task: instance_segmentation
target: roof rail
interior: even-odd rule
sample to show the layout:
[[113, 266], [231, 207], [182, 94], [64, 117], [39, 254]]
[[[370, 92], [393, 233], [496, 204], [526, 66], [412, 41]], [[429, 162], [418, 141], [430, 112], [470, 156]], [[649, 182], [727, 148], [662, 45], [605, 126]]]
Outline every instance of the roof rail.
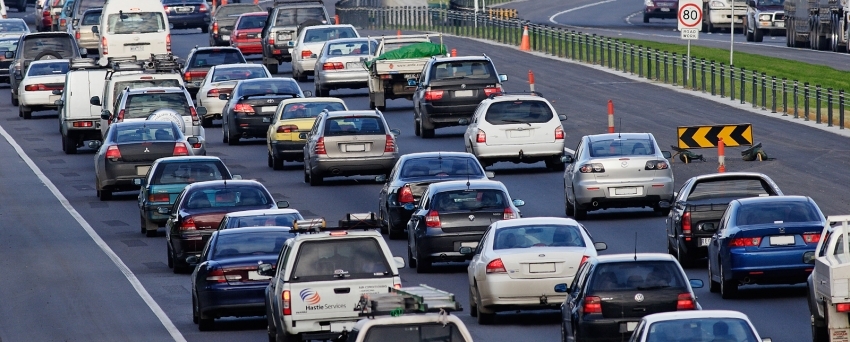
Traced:
[[319, 218], [299, 220], [295, 221], [292, 226], [292, 231], [308, 233], [313, 232], [335, 231], [344, 230], [373, 230], [382, 228], [380, 222], [373, 211], [368, 213], [348, 213], [343, 219], [339, 220], [337, 227], [328, 227], [324, 218]]
[[107, 79], [111, 78], [112, 74], [119, 71], [137, 71], [161, 73], [179, 73], [183, 66], [177, 57], [170, 53], [165, 54], [151, 54], [151, 57], [145, 60], [137, 60], [135, 56], [118, 58], [109, 58], [106, 67], [110, 69], [106, 76]]
[[354, 310], [358, 312], [360, 317], [372, 317], [386, 315], [397, 317], [406, 314], [415, 314], [435, 312], [444, 312], [463, 311], [460, 303], [456, 301], [454, 294], [422, 284], [417, 286], [398, 288], [389, 288], [389, 293], [369, 294], [362, 295]]
[[74, 58], [70, 60], [70, 69], [74, 70], [87, 69], [99, 69], [103, 67], [97, 65], [96, 60], [92, 58]]
[[542, 93], [535, 91], [531, 91], [529, 92], [499, 92], [491, 94], [487, 97], [490, 99], [494, 99], [496, 97], [500, 96], [521, 95], [527, 95], [543, 97]]

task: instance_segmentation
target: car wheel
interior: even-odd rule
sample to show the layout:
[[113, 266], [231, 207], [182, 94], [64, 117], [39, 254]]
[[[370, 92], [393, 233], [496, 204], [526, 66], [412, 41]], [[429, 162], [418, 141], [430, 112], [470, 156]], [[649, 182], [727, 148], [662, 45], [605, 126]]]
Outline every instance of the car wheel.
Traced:
[[275, 158], [273, 154], [271, 153], [270, 152], [271, 165], [270, 165], [273, 169], [274, 170], [283, 170], [284, 168], [284, 160], [282, 159]]
[[408, 246], [408, 264], [410, 268], [417, 268], [417, 260], [413, 258], [412, 252], [409, 245]]
[[565, 190], [564, 198], [565, 204], [565, 213], [567, 217], [570, 217], [574, 215], [574, 210], [573, 206], [570, 202]]
[[662, 208], [658, 205], [654, 205], [656, 206], [653, 206], [653, 211], [661, 216], [668, 216], [670, 212], [671, 209], [669, 208]]
[[62, 140], [62, 147], [65, 154], [76, 154], [77, 152], [77, 142], [72, 139], [69, 136], [63, 135]]
[[420, 122], [416, 120], [414, 120], [414, 130], [415, 136], [419, 136], [421, 135], [420, 130]]
[[201, 316], [200, 312], [199, 311], [198, 326], [199, 331], [209, 331], [213, 330], [214, 324], [214, 319], [212, 318], [205, 318]]
[[681, 249], [683, 248], [679, 248], [676, 255], [675, 255], [678, 261], [683, 268], [690, 268], [694, 266], [695, 261], [693, 257], [689, 255], [689, 253]]
[[174, 264], [170, 246], [170, 242], [167, 241], [167, 264], [168, 268], [173, 268], [174, 266]]
[[315, 88], [315, 92], [317, 97], [328, 97], [330, 92], [330, 90], [326, 88], [321, 87], [318, 85], [316, 85]]
[[433, 129], [428, 129], [424, 128], [424, 125], [423, 125], [420, 120], [419, 127], [419, 132], [418, 136], [425, 139], [429, 139], [434, 137], [435, 130]]
[[753, 36], [754, 34], [754, 42], [763, 42], [763, 39], [764, 31], [760, 29], [754, 29]]
[[647, 14], [643, 14], [643, 23], [649, 23], [649, 16]]
[[586, 219], [587, 214], [587, 210], [582, 208], [580, 204], [574, 202], [573, 207], [573, 217], [577, 220], [582, 220]]
[[709, 259], [708, 266], [708, 273], [709, 287], [709, 291], [712, 293], [716, 293], [720, 292], [720, 283], [713, 280], [713, 274], [711, 265], [711, 261]]
[[203, 117], [205, 118], [201, 118], [201, 121], [202, 127], [207, 128], [212, 127], [214, 118], [210, 117], [211, 118]]
[[307, 166], [305, 162], [304, 177], [304, 182], [309, 184], [310, 180], [309, 173], [308, 175]]
[[322, 184], [323, 182], [323, 177], [319, 175], [314, 174], [312, 171], [308, 171], [309, 173], [309, 184], [312, 186], [318, 186]]
[[[477, 320], [480, 325], [489, 325], [494, 323], [495, 319], [495, 313], [487, 313], [483, 310], [479, 300], [476, 304]], [[480, 294], [480, 292], [476, 286], [475, 294]]]
[[812, 342], [828, 342], [829, 340], [828, 333], [828, 329], [826, 325], [819, 326], [813, 322], [817, 319], [812, 319], [811, 327], [812, 335]]
[[106, 201], [111, 199], [112, 197], [112, 192], [109, 190], [103, 189], [99, 189], [101, 190], [97, 190], [97, 192], [98, 196], [101, 201]]
[[743, 29], [746, 37], [746, 41], [750, 42], [754, 41], [754, 35], [753, 33], [749, 31], [749, 28], [745, 26]]
[[389, 228], [388, 226], [388, 236], [390, 240], [400, 240], [406, 237], [403, 230], [394, 229], [390, 226]]
[[31, 119], [32, 115], [32, 110], [29, 108], [23, 105], [22, 105], [20, 106], [19, 107], [19, 111], [20, 115], [19, 116], [25, 118], [23, 119], [27, 120]]
[[265, 64], [266, 68], [268, 69], [271, 74], [277, 74], [279, 70], [279, 65], [278, 63], [274, 63], [272, 64]]
[[549, 169], [553, 170], [554, 171], [564, 171], [565, 169], [565, 165], [562, 161], [561, 163], [560, 155], [558, 155], [545, 160], [545, 166]]
[[[14, 106], [19, 106], [19, 102], [17, 97], [12, 93], [10, 91], [11, 95], [10, 93], [11, 100], [11, 104]], [[11, 82], [10, 83], [11, 85]]]
[[228, 143], [229, 133], [228, 125], [226, 121], [225, 120], [222, 124], [222, 142], [224, 143]]
[[[734, 298], [737, 294], [738, 289], [738, 285], [737, 281], [733, 280], [725, 280], [723, 268], [721, 265], [720, 270], [720, 291], [722, 299], [729, 299]], [[721, 264], [721, 263], [718, 259], [718, 263]]]
[[227, 140], [228, 145], [233, 146], [238, 145], [239, 143], [240, 137], [237, 135], [232, 135], [228, 134]]
[[206, 26], [202, 26], [201, 29], [202, 33], [207, 33], [209, 32], [209, 28]]
[[156, 237], [158, 234], [158, 225], [146, 219], [144, 220], [146, 225], [145, 229], [146, 237]]
[[469, 298], [468, 302], [470, 310], [470, 316], [473, 317], [477, 317], [478, 315], [477, 307], [476, 302], [472, 299], [474, 298], [474, 294], [471, 288], [469, 290]]
[[424, 256], [417, 250], [416, 254], [417, 258], [417, 273], [429, 273], [432, 267], [432, 261], [428, 259], [428, 258]]

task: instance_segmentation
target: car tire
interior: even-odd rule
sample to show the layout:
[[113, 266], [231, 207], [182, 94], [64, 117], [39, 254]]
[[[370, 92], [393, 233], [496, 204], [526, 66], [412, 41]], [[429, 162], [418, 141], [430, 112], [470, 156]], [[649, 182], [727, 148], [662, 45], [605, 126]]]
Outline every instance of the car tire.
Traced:
[[309, 185], [310, 180], [309, 173], [308, 175], [307, 166], [305, 162], [304, 177], [304, 183], [308, 183]]
[[754, 42], [763, 42], [764, 31], [760, 29], [754, 29], [753, 36], [754, 34]]
[[408, 264], [410, 268], [417, 268], [417, 260], [413, 258], [412, 252], [409, 245], [408, 246]]
[[[573, 206], [569, 201], [568, 195], [567, 195], [565, 190], [564, 200], [565, 202], [565, 213], [567, 217], [572, 217], [574, 214], [574, 210]], [[566, 190], [566, 185], [565, 188]]]
[[214, 119], [215, 118], [209, 117], [211, 118], [204, 117], [202, 118], [201, 119], [201, 123], [202, 127], [207, 128], [212, 127]]
[[97, 194], [100, 200], [102, 201], [106, 201], [112, 199], [112, 192], [109, 190], [103, 189], [99, 189], [98, 191], [97, 189]]
[[[484, 312], [480, 303], [476, 303], [477, 318], [477, 322], [481, 325], [489, 325], [494, 323], [495, 319], [495, 313], [488, 313]], [[481, 292], [476, 288], [475, 293], [476, 291], [477, 294]]]
[[203, 34], [204, 33], [208, 33], [209, 31], [209, 27], [207, 26], [204, 26], [200, 27], [200, 28]]
[[473, 300], [474, 296], [474, 294], [471, 288], [469, 290], [469, 298], [468, 302], [470, 310], [470, 316], [472, 317], [476, 317], [478, 316], [477, 305], [475, 301]]
[[414, 130], [415, 136], [419, 136], [421, 135], [420, 128], [420, 122], [416, 120], [414, 120]]
[[418, 136], [419, 136], [424, 139], [428, 139], [433, 138], [435, 133], [435, 129], [426, 129], [420, 120], [419, 125], [419, 132]]
[[713, 280], [713, 274], [711, 265], [711, 261], [709, 259], [708, 266], [708, 273], [709, 287], [709, 291], [712, 293], [719, 293], [720, 291], [720, 287], [721, 287], [720, 283]]
[[[214, 319], [212, 318], [205, 318], [201, 316], [201, 317], [198, 318], [198, 327], [199, 331], [209, 331], [213, 330], [214, 326]], [[200, 317], [200, 312], [199, 315]]]
[[424, 256], [417, 250], [416, 254], [417, 258], [417, 273], [421, 274], [430, 272], [432, 267], [432, 261], [427, 258]]
[[[720, 291], [722, 299], [731, 299], [736, 297], [738, 290], [738, 282], [734, 280], [726, 280], [724, 277], [724, 273], [721, 265], [720, 274]], [[722, 263], [719, 260], [718, 263]]]
[[192, 300], [192, 317], [194, 325], [199, 323], [199, 317], [196, 297], [193, 293]]
[[649, 19], [650, 19], [648, 15], [644, 13], [643, 16], [643, 23], [649, 23]]
[[271, 166], [273, 170], [283, 170], [284, 168], [284, 160], [282, 159], [275, 158], [273, 153], [269, 153], [269, 157]]
[[562, 161], [561, 163], [560, 155], [558, 155], [545, 160], [545, 166], [549, 169], [555, 171], [564, 171], [565, 169], [565, 165]]
[[582, 220], [586, 219], [587, 215], [587, 210], [582, 208], [580, 204], [576, 203], [574, 203], [573, 208], [573, 218], [577, 220]]
[[695, 262], [694, 258], [680, 248], [679, 248], [675, 256], [680, 264], [683, 268], [690, 268], [694, 267]]
[[146, 237], [157, 237], [158, 233], [158, 225], [155, 224], [147, 220], [145, 220], [147, 225], [146, 228], [146, 232], [145, 230]]
[[77, 152], [77, 143], [67, 135], [63, 135], [62, 138], [62, 148], [65, 154], [71, 155], [72, 154], [76, 154]]
[[319, 86], [320, 85], [316, 85], [315, 88], [315, 93], [317, 97], [328, 97], [330, 92], [330, 90]]
[[661, 216], [668, 216], [671, 210], [671, 208], [662, 208], [658, 205], [654, 205], [656, 206], [653, 206], [653, 211]]
[[394, 230], [392, 226], [388, 226], [388, 236], [390, 240], [400, 240], [405, 239], [406, 235], [403, 230], [395, 229]]
[[28, 120], [32, 118], [32, 111], [30, 108], [23, 105], [19, 105], [19, 111], [20, 115], [19, 116], [26, 120]]
[[228, 143], [229, 131], [228, 133], [229, 129], [226, 127], [228, 126], [227, 122], [223, 122], [222, 125], [222, 143]]
[[14, 106], [19, 106], [19, 101], [17, 97], [10, 91], [11, 104]]
[[173, 268], [174, 266], [174, 264], [169, 241], [165, 241], [167, 242], [167, 264], [168, 268]]
[[279, 71], [279, 64], [277, 63], [273, 63], [275, 64], [265, 64], [266, 68], [268, 69], [271, 74], [277, 74]]
[[312, 171], [307, 171], [309, 176], [309, 182], [310, 186], [317, 186], [322, 185], [323, 181], [323, 177], [319, 175], [314, 174]]
[[228, 145], [233, 146], [235, 146], [239, 144], [240, 137], [237, 135], [231, 135], [229, 132], [228, 134], [227, 140]]
[[812, 342], [829, 342], [828, 329], [824, 322], [821, 327], [814, 322], [818, 319], [812, 319], [811, 327], [812, 335]]

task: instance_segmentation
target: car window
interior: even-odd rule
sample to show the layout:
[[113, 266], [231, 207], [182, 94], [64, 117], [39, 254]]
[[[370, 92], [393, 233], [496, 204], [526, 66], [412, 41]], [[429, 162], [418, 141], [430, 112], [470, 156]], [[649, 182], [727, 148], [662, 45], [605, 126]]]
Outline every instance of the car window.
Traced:
[[749, 203], [741, 205], [738, 209], [735, 223], [740, 226], [749, 225], [800, 222], [807, 222], [820, 221], [820, 216], [814, 207], [808, 201], [790, 202], [785, 201], [773, 202], [763, 203]]
[[509, 199], [503, 191], [494, 189], [463, 189], [465, 190], [446, 191], [435, 194], [433, 197], [432, 209], [439, 211], [465, 211], [483, 209], [494, 209], [507, 208], [509, 205]]
[[215, 49], [213, 50], [200, 50], [195, 52], [192, 56], [192, 60], [190, 64], [190, 68], [198, 68], [211, 67], [217, 65], [227, 64], [246, 63], [243, 55], [238, 50], [230, 49]]
[[160, 109], [171, 109], [179, 113], [189, 113], [191, 107], [187, 100], [183, 92], [174, 92], [168, 93], [164, 92], [162, 93], [149, 93], [131, 94], [126, 101], [124, 119], [133, 118], [145, 118], [154, 112]]
[[213, 259], [229, 258], [245, 256], [264, 255], [278, 255], [287, 239], [292, 236], [288, 232], [268, 231], [258, 232], [234, 234], [218, 234], [217, 242], [212, 252]]
[[138, 126], [123, 126], [118, 128], [113, 134], [113, 141], [117, 143], [145, 142], [150, 141], [174, 141], [181, 137], [180, 132], [174, 129], [174, 127], [165, 125], [149, 125], [144, 127]]
[[300, 96], [300, 89], [298, 84], [291, 80], [282, 80], [278, 78], [259, 81], [254, 81], [247, 83], [240, 83], [237, 90], [233, 91], [241, 96], [272, 95], [289, 95], [293, 97]]
[[100, 20], [101, 18], [102, 12], [98, 11], [96, 12], [92, 12], [86, 13], [83, 17], [81, 21], [81, 25], [99, 25]]
[[532, 100], [521, 100], [519, 101], [510, 101], [494, 102], [489, 106], [485, 115], [485, 121], [494, 125], [519, 124], [542, 123], [549, 122], [553, 117], [553, 112], [548, 104], [544, 101]]
[[695, 184], [687, 198], [689, 200], [696, 200], [721, 196], [724, 197], [744, 197], [765, 196], [770, 194], [764, 189], [769, 186], [765, 184], [759, 179], [752, 178], [750, 179], [711, 179], [699, 181]]
[[303, 219], [299, 213], [288, 213], [286, 214], [266, 214], [254, 216], [242, 217], [235, 217], [231, 218], [226, 228], [254, 227], [261, 226], [277, 226], [292, 227], [293, 223], [297, 220]]
[[433, 178], [434, 177], [447, 177], [464, 176], [483, 177], [483, 173], [477, 160], [465, 157], [427, 157], [423, 158], [413, 158], [409, 159], [401, 166], [400, 179], [407, 179], [425, 177]]
[[25, 22], [21, 20], [0, 20], [0, 33], [9, 33], [24, 32], [28, 32], [28, 28]]
[[375, 54], [379, 43], [372, 41], [370, 45], [369, 40], [364, 40], [362, 41], [358, 41], [342, 43], [327, 43], [326, 48], [327, 54], [331, 56], [346, 56]]
[[367, 135], [382, 135], [386, 134], [385, 127], [379, 117], [369, 116], [362, 117], [343, 117], [329, 118], [325, 127], [324, 135], [327, 136]]
[[498, 229], [495, 234], [493, 241], [493, 250], [524, 248], [539, 247], [586, 247], [584, 239], [578, 227], [567, 225], [524, 225], [526, 226], [507, 227]]
[[491, 63], [484, 61], [454, 61], [448, 62], [433, 63], [432, 68], [433, 76], [432, 80], [436, 81], [448, 79], [490, 79], [495, 82], [496, 78], [496, 73]]
[[372, 325], [366, 332], [363, 342], [383, 342], [387, 341], [408, 342], [423, 342], [430, 341], [453, 342], [466, 342], [467, 340], [463, 337], [458, 328], [454, 323], [443, 324], [434, 322], [436, 323], [399, 324], [400, 325]]
[[119, 93], [128, 87], [132, 89], [154, 87], [180, 87], [180, 81], [176, 79], [160, 79], [140, 80], [136, 80], [118, 81], [114, 82], [113, 94], [112, 96], [117, 99]]
[[28, 77], [29, 76], [60, 75], [65, 75], [69, 70], [69, 64], [66, 60], [65, 62], [55, 62], [47, 63], [31, 64], [27, 72]]
[[73, 5], [74, 1], [69, 1], [64, 4], [62, 10], [62, 15], [66, 17], [69, 17], [71, 14], [73, 9]]
[[327, 28], [323, 28], [307, 29], [304, 35], [303, 42], [308, 43], [323, 42], [334, 39], [343, 38], [350, 38], [357, 37], [357, 34], [353, 28], [349, 27], [331, 27]]
[[635, 156], [648, 155], [655, 155], [654, 145], [653, 141], [647, 138], [637, 139], [627, 139], [617, 138], [613, 139], [598, 140], [590, 142], [590, 156], [595, 158], [598, 157]]
[[685, 284], [680, 271], [676, 263], [667, 261], [644, 261], [640, 262], [628, 262], [604, 263], [597, 265], [593, 279], [590, 285], [591, 291], [631, 291], [671, 287], [684, 288]]
[[240, 17], [239, 22], [236, 29], [260, 29], [264, 27], [268, 16], [249, 15], [251, 16], [244, 16]]
[[648, 326], [646, 342], [660, 342], [673, 340], [678, 341], [711, 341], [724, 342], [728, 341], [741, 342], [758, 342], [751, 328], [747, 322], [741, 319], [735, 318], [686, 318], [655, 322]]
[[227, 5], [225, 6], [220, 6], [215, 12], [214, 17], [217, 18], [228, 17], [228, 16], [259, 11], [263, 11], [259, 6], [243, 5]]
[[[644, 331], [646, 327], [646, 321], [644, 318], [638, 325], [638, 326], [632, 334], [631, 339], [630, 337], [629, 342], [639, 342], [644, 333]], [[657, 342], [661, 342], [663, 341], [659, 341]]]
[[105, 4], [107, 0], [77, 0], [78, 4], [76, 4], [77, 10], [77, 15], [82, 15], [86, 10], [94, 8], [102, 8]]
[[36, 37], [32, 39], [25, 39], [23, 47], [23, 59], [31, 59], [42, 58], [42, 56], [50, 53], [57, 54], [62, 58], [72, 58], [74, 53], [70, 36], [66, 37]]
[[275, 22], [275, 26], [296, 26], [299, 24], [311, 19], [323, 21], [325, 20], [325, 14], [323, 8], [319, 7], [314, 7], [310, 8], [299, 8], [279, 9]]
[[133, 13], [110, 14], [107, 18], [108, 34], [135, 34], [146, 33], [163, 32], [167, 29], [164, 18], [160, 12], [131, 12]]
[[7, 51], [16, 51], [18, 45], [19, 39], [15, 38], [17, 39], [0, 39], [0, 54], [2, 54], [6, 52]]
[[213, 162], [173, 162], [161, 164], [161, 167], [158, 167], [150, 184], [158, 185], [163, 184], [182, 184], [202, 181], [217, 180], [224, 179], [218, 164]]
[[584, 286], [590, 269], [593, 265], [589, 262], [581, 264], [572, 282], [569, 289], [572, 297], [577, 297]]
[[392, 276], [391, 269], [379, 244], [374, 238], [346, 238], [341, 239], [307, 240], [300, 245], [291, 278], [292, 281], [318, 281], [340, 279], [365, 279]]
[[227, 189], [220, 189], [212, 188], [198, 189], [189, 195], [186, 205], [187, 208], [192, 209], [206, 208], [256, 206], [267, 205], [271, 203], [272, 199], [262, 190], [256, 187], [244, 186], [235, 186], [229, 185]]
[[211, 77], [211, 82], [221, 82], [241, 80], [247, 79], [264, 78], [268, 77], [265, 70], [261, 66], [257, 67], [258, 66], [249, 67], [247, 66], [243, 68], [216, 68]]
[[324, 110], [331, 111], [345, 111], [346, 109], [343, 103], [335, 102], [295, 102], [286, 104], [283, 109], [280, 118], [281, 120], [286, 119], [315, 118]]

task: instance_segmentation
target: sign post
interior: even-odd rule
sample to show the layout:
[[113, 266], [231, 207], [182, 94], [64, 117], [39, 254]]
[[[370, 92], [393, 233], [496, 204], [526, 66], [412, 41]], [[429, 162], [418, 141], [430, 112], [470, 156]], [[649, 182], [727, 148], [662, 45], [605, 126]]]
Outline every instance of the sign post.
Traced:
[[702, 0], [678, 0], [678, 12], [677, 14], [678, 28], [681, 34], [681, 39], [687, 40], [687, 51], [685, 81], [686, 83], [690, 77], [690, 65], [691, 61], [690, 54], [690, 41], [698, 39], [703, 19], [702, 6]]

